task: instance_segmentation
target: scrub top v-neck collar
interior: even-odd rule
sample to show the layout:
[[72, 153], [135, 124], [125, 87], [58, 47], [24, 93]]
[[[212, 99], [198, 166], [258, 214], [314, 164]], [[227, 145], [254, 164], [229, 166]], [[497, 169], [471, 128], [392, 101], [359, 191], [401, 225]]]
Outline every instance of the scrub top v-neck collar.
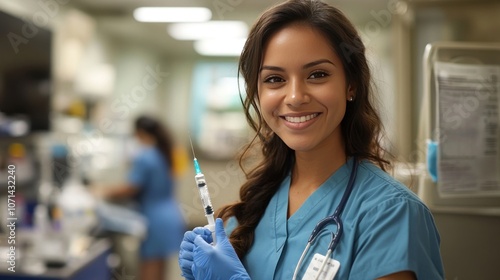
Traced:
[[[290, 174], [285, 178], [276, 195], [275, 198], [270, 201], [272, 209], [271, 215], [271, 221], [274, 225], [275, 241], [275, 248], [276, 252], [280, 251], [285, 243], [288, 236], [296, 233], [296, 231], [300, 229], [304, 219], [309, 217], [311, 210], [318, 206], [322, 200], [327, 198], [329, 193], [338, 188], [337, 192], [341, 195], [346, 187], [344, 182], [349, 174], [352, 163], [352, 159], [349, 159], [347, 163], [343, 165], [324, 182], [320, 186], [317, 190], [313, 192], [295, 212], [295, 213], [287, 219], [288, 211], [288, 201], [291, 178]], [[318, 221], [324, 217], [317, 217]]]

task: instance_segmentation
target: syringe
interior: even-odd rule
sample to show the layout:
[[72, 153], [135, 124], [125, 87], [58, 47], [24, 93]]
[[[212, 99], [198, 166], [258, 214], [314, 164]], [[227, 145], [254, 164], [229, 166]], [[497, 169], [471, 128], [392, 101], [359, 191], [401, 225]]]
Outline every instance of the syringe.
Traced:
[[215, 244], [215, 226], [214, 213], [207, 186], [204, 174], [202, 173], [197, 159], [195, 156], [194, 149], [190, 138], [190, 142], [193, 153], [194, 160], [193, 160], [195, 172], [195, 180], [197, 185], [204, 210], [208, 223], [205, 227], [209, 229], [212, 233], [213, 240], [213, 244]]

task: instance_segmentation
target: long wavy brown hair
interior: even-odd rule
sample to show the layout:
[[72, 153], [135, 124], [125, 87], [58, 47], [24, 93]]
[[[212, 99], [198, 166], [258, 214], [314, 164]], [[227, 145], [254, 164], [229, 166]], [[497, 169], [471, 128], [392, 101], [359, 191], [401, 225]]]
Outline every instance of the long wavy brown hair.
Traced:
[[263, 57], [264, 47], [274, 33], [293, 23], [306, 24], [321, 32], [341, 59], [346, 75], [346, 83], [355, 88], [355, 101], [347, 103], [346, 113], [341, 123], [341, 128], [347, 156], [372, 161], [386, 171], [391, 162], [384, 158], [385, 152], [381, 144], [382, 126], [379, 116], [373, 105], [371, 73], [365, 55], [365, 48], [355, 28], [342, 12], [336, 8], [316, 0], [290, 0], [275, 6], [265, 11], [253, 26], [240, 57], [239, 70], [245, 81], [246, 95], [241, 97], [247, 119], [256, 135], [240, 156], [240, 165], [244, 170], [243, 163], [251, 148], [259, 147], [262, 154], [261, 161], [246, 173], [247, 180], [240, 189], [240, 201], [223, 207], [219, 211], [218, 216], [224, 219], [234, 216], [239, 223], [230, 236], [230, 241], [241, 259], [251, 247], [254, 237], [254, 232], [271, 198], [275, 194], [281, 183], [290, 171], [295, 161], [295, 153], [277, 136], [272, 132], [261, 116], [258, 103], [258, 77]]

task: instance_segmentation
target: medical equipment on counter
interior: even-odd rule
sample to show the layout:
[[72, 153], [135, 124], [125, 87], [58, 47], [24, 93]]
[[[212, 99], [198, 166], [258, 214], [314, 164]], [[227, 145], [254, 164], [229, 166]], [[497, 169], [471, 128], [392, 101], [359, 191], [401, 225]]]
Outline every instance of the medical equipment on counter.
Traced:
[[194, 150], [190, 137], [190, 142], [193, 154], [194, 159], [193, 160], [195, 172], [195, 181], [197, 185], [204, 210], [208, 223], [205, 227], [209, 229], [212, 233], [213, 241], [214, 245], [216, 240], [215, 237], [215, 226], [214, 213], [207, 186], [204, 174], [202, 173], [196, 157], [195, 156]]
[[307, 244], [300, 257], [295, 269], [292, 280], [295, 280], [298, 274], [301, 265], [309, 249], [321, 231], [328, 223], [333, 222], [337, 225], [337, 230], [335, 234], [332, 231], [332, 239], [328, 247], [327, 253], [320, 267], [317, 271], [315, 279], [321, 279], [319, 278], [323, 271], [325, 265], [338, 244], [341, 237], [343, 233], [343, 225], [342, 221], [340, 217], [346, 205], [352, 191], [357, 173], [357, 169], [359, 164], [357, 160], [354, 157], [350, 177], [343, 195], [342, 198], [333, 215], [326, 217], [318, 222], [312, 232], [308, 240]]

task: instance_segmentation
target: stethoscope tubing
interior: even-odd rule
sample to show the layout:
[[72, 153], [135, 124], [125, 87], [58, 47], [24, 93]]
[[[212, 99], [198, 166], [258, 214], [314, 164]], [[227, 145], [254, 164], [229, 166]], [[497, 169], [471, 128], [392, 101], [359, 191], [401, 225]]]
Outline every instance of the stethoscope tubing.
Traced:
[[309, 238], [306, 246], [301, 255], [297, 264], [293, 275], [292, 280], [295, 280], [302, 263], [309, 249], [314, 242], [316, 238], [324, 227], [333, 220], [337, 224], [337, 229], [335, 234], [332, 233], [332, 239], [328, 247], [327, 254], [316, 277], [317, 280], [322, 271], [330, 256], [337, 246], [341, 237], [343, 233], [343, 224], [340, 216], [343, 212], [349, 198], [352, 192], [357, 174], [359, 163], [356, 158], [354, 158], [351, 172], [350, 177], [343, 195], [339, 204], [333, 214], [324, 218], [317, 223], [311, 234]]

